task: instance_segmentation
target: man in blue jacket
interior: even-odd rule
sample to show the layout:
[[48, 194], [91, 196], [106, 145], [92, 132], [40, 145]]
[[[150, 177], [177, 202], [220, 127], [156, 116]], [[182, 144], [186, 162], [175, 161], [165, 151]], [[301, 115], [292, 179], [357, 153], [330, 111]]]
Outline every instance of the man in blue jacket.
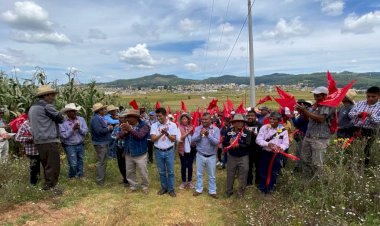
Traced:
[[106, 106], [100, 103], [94, 104], [92, 109], [94, 113], [90, 121], [91, 136], [94, 147], [96, 154], [96, 183], [99, 185], [104, 185], [105, 181], [106, 168], [107, 164], [107, 154], [108, 148], [111, 138], [111, 133], [113, 130], [113, 125], [108, 125], [106, 120], [104, 117], [106, 113]]
[[147, 145], [150, 128], [148, 124], [144, 121], [140, 119], [140, 111], [131, 109], [126, 114], [127, 118], [127, 122], [120, 125], [122, 132], [121, 136], [125, 138], [124, 147], [125, 152], [126, 174], [127, 179], [130, 186], [130, 191], [133, 192], [137, 191], [138, 187], [136, 172], [136, 168], [138, 167], [140, 171], [142, 178], [142, 190], [144, 194], [148, 194], [149, 190], [148, 191], [149, 182], [147, 166]]

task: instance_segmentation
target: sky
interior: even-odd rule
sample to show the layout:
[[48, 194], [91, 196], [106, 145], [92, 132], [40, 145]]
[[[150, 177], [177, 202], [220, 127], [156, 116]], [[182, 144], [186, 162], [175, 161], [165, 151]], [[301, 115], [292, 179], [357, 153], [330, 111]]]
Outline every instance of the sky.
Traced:
[[[29, 79], [37, 67], [43, 68], [50, 80], [66, 81], [65, 72], [75, 72], [80, 82], [96, 81], [101, 82], [139, 77], [156, 73], [165, 74], [175, 74], [183, 78], [201, 79], [229, 74], [240, 76], [249, 76], [248, 39], [248, 26], [243, 24], [247, 17], [247, 0], [69, 0], [46, 0], [24, 1], [0, 0], [0, 70], [11, 76]], [[253, 24], [254, 71], [256, 76], [274, 73], [310, 73], [330, 70], [335, 72], [346, 71], [363, 72], [380, 70], [380, 0], [256, 0], [252, 6]]]

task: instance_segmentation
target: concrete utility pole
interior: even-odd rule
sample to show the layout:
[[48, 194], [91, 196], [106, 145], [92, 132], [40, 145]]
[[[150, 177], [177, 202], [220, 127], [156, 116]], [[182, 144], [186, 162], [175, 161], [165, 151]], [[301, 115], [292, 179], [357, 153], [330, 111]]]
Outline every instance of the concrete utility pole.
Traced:
[[248, 0], [248, 19], [249, 39], [249, 52], [250, 72], [250, 107], [255, 107], [256, 103], [255, 90], [254, 68], [254, 61], [253, 42], [252, 24], [252, 20], [251, 9], [252, 9], [251, 4], [251, 0]]

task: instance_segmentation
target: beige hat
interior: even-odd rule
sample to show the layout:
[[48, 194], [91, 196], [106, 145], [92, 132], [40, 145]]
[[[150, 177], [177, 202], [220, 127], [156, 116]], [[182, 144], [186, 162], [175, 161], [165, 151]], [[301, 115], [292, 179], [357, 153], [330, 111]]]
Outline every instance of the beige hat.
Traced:
[[355, 102], [354, 100], [357, 95], [356, 91], [352, 89], [350, 89], [346, 94], [346, 95], [345, 97], [351, 101], [352, 103], [356, 103]]
[[97, 103], [93, 105], [92, 110], [94, 112], [96, 112], [102, 109], [103, 109], [107, 108], [107, 105], [103, 105], [102, 103]]
[[76, 103], [70, 103], [66, 105], [65, 106], [61, 111], [62, 113], [66, 113], [68, 111], [79, 111], [81, 108], [82, 107], [78, 105], [77, 107], [75, 104]]
[[127, 117], [130, 116], [134, 116], [140, 118], [140, 110], [131, 109], [127, 111], [126, 115]]
[[42, 86], [38, 87], [36, 97], [39, 97], [45, 95], [54, 93], [55, 94], [58, 92], [49, 85], [40, 85]]
[[230, 122], [242, 121], [245, 122], [246, 121], [243, 115], [241, 114], [235, 114], [233, 118]]
[[118, 108], [113, 105], [109, 105], [108, 107], [107, 105], [107, 112], [113, 111], [114, 110], [118, 110]]

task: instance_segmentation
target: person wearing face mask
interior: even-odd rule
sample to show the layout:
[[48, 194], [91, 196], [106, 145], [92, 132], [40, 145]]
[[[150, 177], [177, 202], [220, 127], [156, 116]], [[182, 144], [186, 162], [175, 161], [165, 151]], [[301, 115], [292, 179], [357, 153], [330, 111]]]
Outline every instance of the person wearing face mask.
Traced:
[[[277, 176], [279, 175], [281, 169], [281, 165], [282, 155], [275, 152], [282, 152], [289, 148], [289, 143], [288, 132], [280, 122], [282, 118], [281, 114], [274, 112], [270, 116], [270, 124], [262, 126], [260, 130], [256, 140], [257, 144], [261, 146], [264, 150], [260, 162], [260, 179], [258, 187], [261, 192], [266, 193], [270, 193], [274, 190], [276, 183]], [[273, 157], [273, 162], [271, 169], [271, 163]], [[269, 184], [266, 184], [267, 180], [269, 180]], [[268, 179], [268, 173], [270, 177]], [[269, 174], [268, 171], [272, 173]]]
[[[253, 110], [249, 110], [246, 117], [247, 118], [246, 127], [249, 132], [250, 130], [251, 136], [251, 141], [249, 147], [250, 150], [249, 155], [249, 168], [247, 180], [247, 187], [252, 186], [253, 186], [253, 177], [255, 180], [255, 184], [258, 185], [260, 179], [259, 168], [260, 159], [262, 155], [262, 149], [258, 144], [257, 146], [256, 140], [258, 133], [262, 125], [257, 119], [257, 113]], [[255, 178], [254, 175], [253, 176], [253, 171], [255, 171]]]

